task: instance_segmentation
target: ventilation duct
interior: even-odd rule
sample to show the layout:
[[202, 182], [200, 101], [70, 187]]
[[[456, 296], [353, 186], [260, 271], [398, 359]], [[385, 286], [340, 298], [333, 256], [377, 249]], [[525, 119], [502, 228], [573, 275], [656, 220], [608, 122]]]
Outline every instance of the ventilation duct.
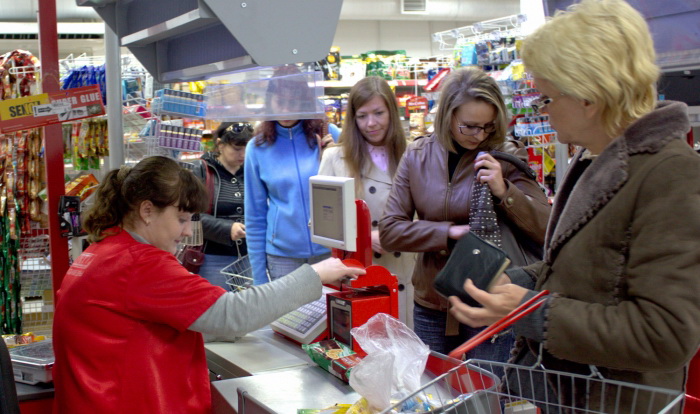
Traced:
[[401, 0], [401, 14], [423, 14], [427, 13], [427, 0]]
[[299, 62], [313, 62], [321, 59], [327, 54], [333, 40], [343, 0], [177, 0], [75, 0], [79, 6], [91, 6], [117, 35], [123, 47], [127, 47], [153, 76], [161, 83], [202, 79], [220, 73]]

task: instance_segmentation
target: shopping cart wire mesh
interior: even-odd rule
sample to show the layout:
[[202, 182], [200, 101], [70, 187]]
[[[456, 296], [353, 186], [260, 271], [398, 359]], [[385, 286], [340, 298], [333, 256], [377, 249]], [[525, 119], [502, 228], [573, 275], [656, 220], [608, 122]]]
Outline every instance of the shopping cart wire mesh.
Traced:
[[[553, 371], [541, 366], [528, 367], [511, 364], [472, 359], [438, 377], [382, 413], [418, 412], [429, 413], [490, 414], [532, 413], [553, 414], [573, 413], [578, 414], [601, 413], [621, 414], [634, 413], [664, 413], [679, 412], [684, 395], [679, 391], [605, 379], [593, 372], [589, 375], [584, 375]], [[431, 401], [430, 409], [421, 411], [406, 410], [416, 398]], [[494, 371], [503, 370], [507, 373], [498, 386], [491, 386]]]
[[238, 258], [219, 272], [227, 276], [226, 282], [234, 293], [251, 287], [253, 284], [253, 280], [252, 267], [248, 255], [242, 255], [238, 243], [236, 245], [238, 253]]

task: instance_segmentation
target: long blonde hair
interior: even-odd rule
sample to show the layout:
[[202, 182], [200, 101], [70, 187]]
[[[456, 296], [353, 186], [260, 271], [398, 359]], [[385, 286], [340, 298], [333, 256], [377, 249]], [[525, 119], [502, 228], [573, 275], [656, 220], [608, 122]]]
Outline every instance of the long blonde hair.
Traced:
[[350, 91], [344, 124], [340, 137], [340, 145], [344, 156], [344, 160], [352, 178], [354, 178], [358, 197], [362, 196], [361, 172], [368, 161], [370, 156], [363, 136], [357, 126], [356, 119], [356, 111], [372, 99], [378, 96], [382, 98], [387, 108], [389, 115], [389, 126], [384, 141], [388, 156], [388, 170], [392, 178], [407, 146], [407, 142], [400, 121], [398, 107], [395, 96], [388, 84], [383, 78], [373, 76], [362, 79], [353, 86]]

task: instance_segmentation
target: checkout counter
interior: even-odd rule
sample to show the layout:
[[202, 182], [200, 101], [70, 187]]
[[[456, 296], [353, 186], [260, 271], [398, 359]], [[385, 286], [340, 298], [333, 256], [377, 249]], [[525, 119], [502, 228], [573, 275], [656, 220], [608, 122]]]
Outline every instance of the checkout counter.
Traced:
[[[212, 400], [213, 412], [219, 414], [242, 413], [296, 413], [297, 409], [322, 409], [338, 403], [352, 404], [361, 398], [350, 386], [315, 364], [299, 345], [275, 333], [268, 327], [249, 334], [233, 343], [209, 343], [204, 345], [212, 380]], [[312, 241], [332, 248], [334, 257], [342, 258], [346, 264], [365, 268], [368, 273], [348, 283], [350, 290], [326, 294], [326, 309], [328, 320], [328, 337], [341, 340], [361, 356], [365, 353], [349, 335], [351, 328], [360, 326], [375, 314], [382, 312], [398, 317], [398, 281], [388, 270], [379, 266], [371, 266], [371, 233], [369, 209], [363, 200], [355, 200], [353, 178], [315, 176], [310, 179], [310, 203], [312, 207], [310, 226]]]
[[338, 403], [353, 403], [360, 399], [359, 395], [347, 384], [316, 365], [300, 346], [274, 333], [271, 328], [266, 327], [249, 334], [234, 343], [224, 342], [205, 343], [205, 350], [210, 371], [214, 379], [211, 385], [213, 414], [249, 413], [295, 413], [298, 408], [322, 408]]
[[[273, 332], [271, 328], [267, 327], [251, 333], [235, 343], [207, 343], [205, 347], [209, 368], [216, 375], [223, 377], [211, 382], [212, 410], [213, 414], [269, 414], [273, 413], [294, 414], [300, 409], [321, 409], [337, 404], [351, 404], [362, 398], [350, 386], [314, 363], [298, 344], [292, 342]], [[449, 380], [433, 383], [431, 391], [435, 393], [435, 397], [452, 398], [467, 391], [486, 388], [493, 391], [499, 382], [497, 376], [477, 368], [459, 368]], [[439, 375], [455, 368], [462, 362], [431, 351], [420, 384], [428, 384]], [[498, 398], [493, 401], [474, 400], [480, 404], [494, 404], [489, 407], [485, 406], [473, 412], [500, 412]], [[490, 393], [487, 400], [496, 394]]]

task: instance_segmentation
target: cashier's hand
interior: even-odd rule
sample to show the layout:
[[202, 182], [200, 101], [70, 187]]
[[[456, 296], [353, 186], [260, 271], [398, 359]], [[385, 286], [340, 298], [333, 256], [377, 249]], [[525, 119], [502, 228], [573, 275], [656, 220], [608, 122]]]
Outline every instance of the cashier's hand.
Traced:
[[[521, 303], [528, 290], [524, 288], [511, 283], [503, 284], [499, 284], [493, 287], [490, 292], [485, 291], [477, 288], [469, 278], [464, 285], [464, 289], [469, 295], [483, 306], [482, 308], [476, 307], [472, 307], [463, 303], [458, 297], [454, 296], [449, 297], [449, 301], [452, 306], [450, 311], [457, 320], [462, 323], [475, 328], [492, 324], [508, 314]], [[504, 281], [502, 275], [499, 283]]]
[[358, 275], [363, 275], [366, 273], [365, 269], [350, 267], [344, 265], [340, 259], [336, 258], [330, 258], [317, 263], [310, 266], [319, 274], [322, 284], [334, 284], [341, 281], [346, 278], [356, 279]]

